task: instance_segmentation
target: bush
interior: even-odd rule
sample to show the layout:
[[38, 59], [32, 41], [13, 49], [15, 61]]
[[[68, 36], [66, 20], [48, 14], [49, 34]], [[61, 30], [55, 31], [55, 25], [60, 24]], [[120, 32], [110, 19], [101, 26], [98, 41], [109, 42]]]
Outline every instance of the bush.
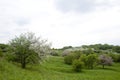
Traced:
[[119, 53], [117, 62], [120, 62], [120, 55]]
[[84, 62], [86, 67], [87, 63], [87, 58], [86, 54], [82, 54], [80, 58], [78, 59]]
[[120, 54], [118, 54], [110, 53], [109, 55], [113, 60], [115, 62], [120, 62]]
[[73, 54], [70, 54], [64, 57], [64, 59], [65, 63], [68, 64], [72, 64], [73, 60], [75, 59]]
[[72, 64], [73, 68], [73, 70], [77, 72], [81, 72], [84, 64], [81, 60], [74, 60]]
[[62, 54], [63, 57], [69, 55], [71, 52], [71, 50], [67, 49], [63, 51]]
[[13, 55], [14, 53], [7, 52], [5, 55], [5, 59], [8, 61], [13, 61], [13, 62], [18, 60], [15, 58], [15, 55]]
[[72, 64], [72, 63], [75, 59], [79, 59], [81, 55], [81, 53], [79, 52], [75, 52], [71, 53], [64, 57], [64, 60], [66, 64]]
[[98, 60], [97, 55], [95, 54], [90, 54], [88, 55], [82, 55], [80, 58], [80, 60], [84, 62], [86, 67], [89, 69], [93, 69], [96, 64], [97, 64]]
[[86, 60], [87, 66], [89, 69], [93, 69], [94, 65], [96, 65], [98, 59], [96, 54], [92, 54], [88, 55]]
[[50, 54], [50, 55], [55, 56], [59, 56], [58, 52], [54, 51], [53, 50]]

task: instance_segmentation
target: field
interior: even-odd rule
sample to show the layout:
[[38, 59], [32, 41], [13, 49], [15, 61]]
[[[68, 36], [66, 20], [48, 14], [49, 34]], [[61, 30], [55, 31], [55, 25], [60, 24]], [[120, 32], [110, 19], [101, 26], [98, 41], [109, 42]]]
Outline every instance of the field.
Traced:
[[86, 69], [85, 69], [81, 72], [78, 73], [73, 71], [72, 68], [72, 66], [65, 64], [64, 63], [63, 57], [56, 57], [50, 56], [48, 59], [41, 64], [39, 65], [27, 66], [27, 69], [21, 69], [19, 65], [17, 65], [14, 63], [9, 62], [9, 63], [6, 61], [1, 59], [0, 62], [0, 80], [118, 80], [120, 77], [120, 63], [114, 63], [113, 66], [106, 66], [105, 69], [102, 69], [101, 66], [99, 66], [92, 70]]

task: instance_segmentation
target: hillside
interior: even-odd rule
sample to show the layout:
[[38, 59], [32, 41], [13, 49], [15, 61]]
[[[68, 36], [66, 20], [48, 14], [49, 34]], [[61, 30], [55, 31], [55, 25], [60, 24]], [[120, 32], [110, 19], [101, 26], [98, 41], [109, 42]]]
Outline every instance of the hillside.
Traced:
[[119, 79], [120, 75], [120, 64], [118, 63], [114, 63], [113, 66], [108, 66], [104, 69], [101, 69], [101, 66], [99, 66], [93, 70], [88, 70], [86, 69], [82, 71], [84, 72], [78, 72], [80, 73], [74, 72], [73, 73], [72, 67], [70, 65], [64, 64], [63, 58], [61, 57], [54, 57], [50, 56], [47, 60], [40, 65], [29, 66], [28, 65], [26, 69], [24, 69], [20, 68], [20, 66], [14, 63], [8, 62], [3, 59], [0, 60], [0, 80], [115, 80]]

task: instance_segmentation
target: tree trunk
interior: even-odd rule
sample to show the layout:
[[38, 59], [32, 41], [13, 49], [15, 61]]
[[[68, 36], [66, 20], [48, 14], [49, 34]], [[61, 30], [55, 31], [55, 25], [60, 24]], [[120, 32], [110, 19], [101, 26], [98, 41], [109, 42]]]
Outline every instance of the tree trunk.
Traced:
[[26, 64], [24, 63], [22, 63], [22, 68], [26, 68]]
[[104, 65], [102, 65], [102, 66], [104, 70]]
[[93, 69], [93, 65], [92, 64], [91, 69]]
[[26, 68], [26, 60], [27, 59], [23, 58], [21, 65], [22, 68]]

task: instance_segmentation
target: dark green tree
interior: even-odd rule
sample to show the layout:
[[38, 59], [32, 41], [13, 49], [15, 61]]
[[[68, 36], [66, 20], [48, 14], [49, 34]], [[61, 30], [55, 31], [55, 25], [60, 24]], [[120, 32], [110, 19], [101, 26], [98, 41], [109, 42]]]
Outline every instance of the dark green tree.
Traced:
[[85, 63], [80, 60], [76, 60], [78, 59], [75, 60], [72, 62], [73, 70], [77, 72], [81, 72], [83, 68], [84, 64]]
[[96, 64], [97, 64], [98, 60], [97, 55], [95, 54], [90, 54], [88, 55], [82, 55], [80, 58], [80, 60], [84, 62], [85, 63], [85, 67], [87, 67], [89, 69], [93, 69]]
[[114, 46], [113, 48], [113, 52], [114, 51], [118, 53], [120, 53], [120, 46]]

